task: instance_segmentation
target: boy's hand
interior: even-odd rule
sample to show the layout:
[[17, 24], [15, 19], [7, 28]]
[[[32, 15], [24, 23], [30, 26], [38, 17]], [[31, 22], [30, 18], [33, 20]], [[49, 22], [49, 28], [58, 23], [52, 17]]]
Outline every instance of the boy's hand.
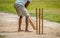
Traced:
[[25, 5], [26, 9], [30, 3], [28, 0], [27, 3]]

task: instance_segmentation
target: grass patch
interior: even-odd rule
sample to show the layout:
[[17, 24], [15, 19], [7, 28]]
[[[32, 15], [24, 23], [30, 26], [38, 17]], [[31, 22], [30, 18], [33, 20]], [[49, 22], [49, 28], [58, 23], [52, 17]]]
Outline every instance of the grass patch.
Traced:
[[[35, 8], [39, 8], [50, 9], [50, 8], [55, 9], [60, 9], [60, 0], [32, 0], [32, 1], [29, 6], [28, 9], [29, 10], [32, 10], [32, 12]], [[2, 11], [10, 13], [16, 14], [16, 12], [14, 8], [14, 4], [15, 0], [0, 0], [0, 11]], [[56, 12], [52, 11], [54, 12], [46, 10], [49, 12], [44, 12], [44, 19], [46, 19], [52, 21], [59, 22], [60, 24], [60, 12]], [[29, 14], [33, 15], [31, 16], [35, 16], [35, 12], [33, 12]], [[31, 12], [31, 11], [30, 11], [30, 12]]]
[[[60, 23], [60, 13], [59, 15], [55, 14], [48, 13], [44, 13], [44, 19], [51, 21]], [[36, 16], [35, 13], [31, 13], [30, 12], [31, 16]]]
[[[58, 8], [56, 9], [60, 8], [60, 0], [32, 0], [32, 1], [29, 6], [28, 9], [28, 10], [32, 10], [36, 8]], [[3, 11], [12, 13], [16, 13], [15, 9], [14, 8], [14, 4], [15, 0], [0, 0], [0, 11]]]
[[5, 38], [5, 36], [1, 35], [0, 34], [0, 38]]
[[59, 22], [60, 24], [60, 14], [59, 13], [57, 14], [53, 13], [49, 12], [51, 13], [46, 13], [44, 14], [44, 18], [50, 21]]
[[[47, 10], [49, 11], [44, 11], [44, 19], [51, 21], [60, 23], [60, 11], [56, 11], [56, 10], [51, 11]], [[30, 12], [31, 16], [36, 16], [36, 13], [31, 13]]]

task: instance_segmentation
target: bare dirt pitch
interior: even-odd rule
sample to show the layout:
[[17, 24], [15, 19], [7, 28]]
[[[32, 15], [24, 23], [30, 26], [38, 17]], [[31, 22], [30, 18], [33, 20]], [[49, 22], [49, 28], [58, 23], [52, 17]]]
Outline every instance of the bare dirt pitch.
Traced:
[[[32, 26], [30, 24], [29, 26], [29, 30], [33, 32], [23, 32], [25, 31], [21, 32], [17, 32], [18, 26], [18, 16], [13, 14], [11, 14], [0, 12], [0, 35], [5, 35], [6, 37], [7, 38], [60, 38], [60, 24], [55, 22], [51, 22], [46, 20], [44, 20], [44, 34], [42, 35], [38, 35], [36, 34], [36, 30], [33, 30]], [[25, 17], [23, 20], [22, 27], [23, 31], [25, 28], [25, 22], [24, 24], [25, 20], [24, 22]], [[34, 24], [36, 19], [35, 18], [35, 17], [30, 17], [34, 20]]]

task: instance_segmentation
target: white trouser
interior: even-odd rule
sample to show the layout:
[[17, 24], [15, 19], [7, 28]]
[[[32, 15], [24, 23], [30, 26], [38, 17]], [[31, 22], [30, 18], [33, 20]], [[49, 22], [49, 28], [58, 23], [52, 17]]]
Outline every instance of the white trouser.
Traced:
[[16, 4], [14, 4], [14, 6], [17, 12], [18, 16], [22, 16], [20, 15], [25, 16], [29, 16], [28, 10], [26, 9], [24, 5]]

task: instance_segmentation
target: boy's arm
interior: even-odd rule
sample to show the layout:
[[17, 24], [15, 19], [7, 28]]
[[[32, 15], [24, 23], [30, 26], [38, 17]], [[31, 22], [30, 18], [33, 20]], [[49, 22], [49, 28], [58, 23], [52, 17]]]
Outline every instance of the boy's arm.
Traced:
[[25, 5], [26, 9], [30, 3], [28, 0], [27, 3]]

